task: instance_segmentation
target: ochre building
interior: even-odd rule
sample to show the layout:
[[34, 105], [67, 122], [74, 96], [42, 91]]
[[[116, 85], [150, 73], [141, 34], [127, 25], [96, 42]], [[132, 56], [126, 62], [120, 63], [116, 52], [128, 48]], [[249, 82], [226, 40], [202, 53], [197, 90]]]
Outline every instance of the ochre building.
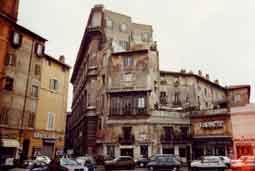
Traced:
[[30, 158], [39, 154], [44, 154], [54, 158], [55, 153], [61, 153], [64, 145], [64, 137], [67, 97], [69, 70], [69, 66], [65, 64], [63, 55], [58, 59], [53, 58], [45, 53], [45, 47], [46, 39], [18, 24], [17, 25], [18, 0], [5, 0], [0, 2], [0, 81], [1, 85], [0, 90], [0, 153], [3, 157]]

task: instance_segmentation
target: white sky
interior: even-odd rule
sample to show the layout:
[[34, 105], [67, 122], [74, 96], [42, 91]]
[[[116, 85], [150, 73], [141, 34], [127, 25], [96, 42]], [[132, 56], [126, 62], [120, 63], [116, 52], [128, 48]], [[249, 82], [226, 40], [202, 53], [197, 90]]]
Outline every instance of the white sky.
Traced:
[[[200, 68], [204, 73], [209, 73], [212, 80], [219, 79], [222, 85], [241, 84], [251, 84], [253, 103], [255, 99], [254, 93], [255, 75], [255, 16], [255, 0], [163, 0], [159, 1], [139, 0], [44, 0], [20, 0], [19, 23], [24, 26], [41, 35], [48, 39], [46, 47], [46, 52], [57, 57], [63, 53], [66, 57], [66, 62], [73, 67], [77, 54], [78, 50], [91, 8], [96, 4], [104, 4], [107, 9], [125, 14], [131, 16], [133, 21], [152, 25], [154, 32], [154, 40], [158, 41], [158, 46], [160, 57], [160, 69], [167, 70], [178, 71], [183, 68], [187, 70], [192, 70], [196, 73]], [[72, 99], [71, 86], [70, 84], [69, 101], [69, 110]]]

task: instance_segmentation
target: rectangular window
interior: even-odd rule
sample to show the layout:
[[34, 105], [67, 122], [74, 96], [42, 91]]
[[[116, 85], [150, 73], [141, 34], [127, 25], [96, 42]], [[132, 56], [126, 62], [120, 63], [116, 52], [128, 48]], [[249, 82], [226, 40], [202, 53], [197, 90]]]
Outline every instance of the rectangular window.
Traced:
[[241, 98], [240, 94], [234, 96], [234, 101], [235, 103], [240, 101], [241, 99]]
[[174, 93], [174, 105], [181, 105], [180, 95], [180, 91], [179, 93], [178, 91]]
[[59, 87], [59, 81], [55, 79], [50, 79], [50, 88], [51, 90], [55, 90], [56, 91]]
[[207, 88], [204, 88], [204, 92], [206, 97], [207, 97]]
[[148, 145], [141, 145], [140, 148], [140, 155], [145, 158], [148, 158]]
[[16, 56], [13, 54], [9, 54], [6, 56], [5, 65], [15, 65], [16, 61]]
[[22, 42], [22, 35], [19, 33], [15, 31], [14, 30], [12, 37], [12, 44], [14, 48], [17, 48], [21, 46]]
[[54, 125], [54, 114], [52, 112], [48, 112], [48, 116], [47, 129], [53, 129]]
[[14, 90], [13, 89], [14, 83], [14, 79], [10, 77], [6, 77], [5, 80], [4, 89], [10, 91]]
[[36, 55], [38, 56], [42, 56], [44, 53], [44, 45], [43, 45], [39, 43], [37, 43], [36, 46], [35, 51], [36, 49]]
[[29, 128], [33, 128], [34, 126], [34, 114], [32, 113], [29, 114], [28, 126]]
[[128, 46], [128, 41], [126, 41], [120, 40], [119, 43], [122, 48], [126, 50], [127, 50], [129, 45]]
[[108, 145], [106, 146], [107, 152], [107, 156], [112, 157], [110, 158], [115, 158], [115, 149], [114, 145]]
[[123, 60], [124, 64], [124, 66], [129, 66], [133, 65], [133, 57], [129, 56], [125, 56]]
[[165, 137], [164, 136], [165, 140], [172, 140], [174, 138], [174, 134], [173, 127], [164, 127]]
[[186, 148], [179, 148], [179, 153], [180, 157], [186, 157]]
[[188, 138], [188, 129], [189, 131], [188, 127], [182, 127], [180, 128], [181, 132], [181, 138], [185, 139]]
[[39, 64], [35, 64], [35, 68], [34, 73], [35, 75], [40, 76], [41, 74], [41, 68]]
[[160, 103], [163, 104], [167, 104], [167, 96], [165, 91], [161, 91], [163, 92], [160, 92]]
[[145, 108], [145, 101], [144, 97], [139, 97], [138, 100], [138, 108], [142, 109]]
[[38, 86], [34, 85], [32, 85], [32, 96], [34, 97], [38, 97], [38, 93], [39, 95], [38, 90]]
[[3, 125], [8, 125], [8, 108], [4, 107], [3, 107], [1, 108], [0, 109], [0, 124]]
[[146, 114], [146, 105], [147, 107], [146, 100], [146, 94], [144, 93], [125, 94], [127, 93], [123, 94], [113, 95], [110, 97], [110, 114], [113, 115], [131, 115], [142, 114]]

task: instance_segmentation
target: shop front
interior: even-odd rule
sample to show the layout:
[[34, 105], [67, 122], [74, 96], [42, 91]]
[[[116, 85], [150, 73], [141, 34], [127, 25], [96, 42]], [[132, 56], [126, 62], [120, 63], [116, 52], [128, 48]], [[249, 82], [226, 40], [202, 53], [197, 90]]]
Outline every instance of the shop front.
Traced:
[[64, 144], [64, 134], [51, 131], [26, 131], [25, 135], [24, 133], [23, 148], [23, 153], [25, 153], [26, 158], [33, 158], [39, 155], [43, 155], [53, 158], [57, 155], [61, 155], [63, 154]]
[[205, 155], [212, 155], [231, 156], [233, 152], [232, 129], [230, 120], [230, 116], [227, 112], [226, 114], [204, 115], [192, 116], [191, 120], [192, 126], [192, 132], [193, 136], [192, 141], [192, 157], [193, 159], [197, 159]]
[[235, 152], [236, 158], [240, 158], [242, 156], [251, 156], [255, 154], [255, 138], [247, 138], [241, 137], [243, 138], [238, 138], [234, 139], [234, 145], [233, 143], [234, 148], [233, 146]]
[[206, 137], [194, 137], [192, 146], [193, 148], [193, 158], [196, 159], [200, 158], [202, 156], [209, 155], [230, 156], [230, 155], [232, 152], [232, 137], [230, 136], [223, 136], [219, 137], [215, 136], [208, 136]]
[[19, 159], [20, 149], [20, 144], [18, 140], [19, 132], [20, 131], [16, 129], [0, 128], [0, 165], [4, 164], [6, 161], [6, 159], [11, 159], [12, 161], [15, 159]]

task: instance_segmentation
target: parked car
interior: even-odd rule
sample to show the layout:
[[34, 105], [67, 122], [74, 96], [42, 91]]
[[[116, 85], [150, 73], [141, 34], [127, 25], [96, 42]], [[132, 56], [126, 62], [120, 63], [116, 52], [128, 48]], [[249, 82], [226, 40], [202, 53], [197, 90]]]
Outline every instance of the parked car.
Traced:
[[135, 168], [135, 162], [132, 157], [128, 156], [120, 156], [118, 157], [113, 160], [105, 161], [104, 166], [105, 164], [105, 170], [127, 169], [131, 169], [131, 170]]
[[199, 160], [195, 160], [191, 162], [191, 167], [192, 171], [196, 171], [211, 170], [224, 171], [227, 167], [223, 160], [218, 156], [204, 156]]
[[96, 163], [93, 157], [91, 156], [80, 156], [76, 158], [76, 161], [82, 165], [82, 166], [86, 166], [88, 169], [88, 171], [96, 171]]
[[169, 154], [158, 154], [153, 156], [152, 156], [149, 163], [147, 164], [147, 168], [151, 171], [170, 170], [173, 171], [178, 171], [180, 169], [181, 165], [181, 164], [176, 157], [176, 156]]
[[231, 170], [234, 171], [255, 171], [255, 156], [243, 156], [241, 157], [237, 160], [232, 160], [231, 163]]
[[66, 171], [88, 171], [88, 168], [84, 166], [83, 166], [80, 164], [75, 160], [67, 158], [61, 158], [60, 161], [60, 170], [63, 171], [61, 170]]
[[1, 169], [6, 170], [14, 167], [15, 164], [14, 163], [15, 159], [11, 157], [5, 157], [7, 158], [4, 157], [0, 159], [0, 171]]
[[140, 158], [136, 160], [135, 159], [136, 166], [140, 167], [141, 168], [146, 167], [148, 162], [150, 161], [149, 158], [145, 157], [142, 157]]
[[51, 160], [48, 156], [36, 156], [35, 160], [40, 161], [42, 161], [48, 164], [52, 161]]
[[42, 161], [38, 161], [34, 160], [35, 161], [27, 161], [20, 167], [22, 168], [17, 168], [11, 169], [8, 171], [49, 171], [49, 167], [48, 167], [47, 163], [46, 163]]

